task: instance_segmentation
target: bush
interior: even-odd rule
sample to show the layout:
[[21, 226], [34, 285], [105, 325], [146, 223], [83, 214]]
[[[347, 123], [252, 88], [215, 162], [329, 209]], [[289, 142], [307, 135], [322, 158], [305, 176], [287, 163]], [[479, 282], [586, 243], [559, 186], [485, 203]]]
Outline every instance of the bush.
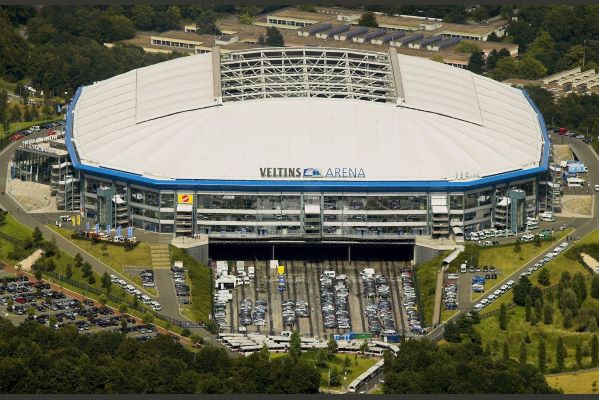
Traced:
[[183, 328], [181, 332], [181, 335], [185, 337], [189, 337], [191, 335], [191, 331], [187, 328]]

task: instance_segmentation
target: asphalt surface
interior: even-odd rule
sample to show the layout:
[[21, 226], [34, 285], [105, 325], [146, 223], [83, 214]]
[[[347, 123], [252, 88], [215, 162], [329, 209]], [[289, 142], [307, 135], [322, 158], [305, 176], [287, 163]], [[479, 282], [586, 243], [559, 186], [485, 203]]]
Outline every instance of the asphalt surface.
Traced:
[[[553, 143], [560, 144], [569, 144], [576, 157], [588, 167], [587, 180], [588, 184], [594, 197], [593, 206], [593, 214], [592, 218], [586, 219], [577, 219], [574, 225], [575, 229], [570, 236], [582, 238], [598, 228], [599, 228], [599, 193], [592, 190], [593, 186], [599, 183], [599, 159], [591, 147], [580, 140], [569, 137], [562, 137], [556, 134], [551, 134]], [[492, 289], [486, 290], [489, 292], [502, 285], [511, 279], [517, 281], [521, 273], [542, 259], [548, 253], [552, 251], [558, 245], [567, 240], [564, 238], [555, 243], [542, 253], [501, 281], [497, 281], [496, 285]], [[443, 324], [430, 331], [427, 337], [431, 340], [435, 341], [440, 340], [443, 336]], [[464, 308], [452, 318], [465, 314], [471, 310], [471, 308]]]

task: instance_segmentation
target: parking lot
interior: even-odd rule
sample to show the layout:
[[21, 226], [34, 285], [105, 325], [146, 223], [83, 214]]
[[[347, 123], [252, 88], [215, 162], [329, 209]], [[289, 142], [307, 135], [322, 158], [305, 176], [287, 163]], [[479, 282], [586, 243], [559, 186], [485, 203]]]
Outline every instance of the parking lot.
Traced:
[[[303, 336], [324, 338], [328, 334], [343, 334], [351, 331], [381, 333], [410, 331], [410, 323], [414, 327], [417, 317], [417, 307], [416, 294], [404, 278], [406, 285], [402, 285], [402, 269], [407, 273], [408, 263], [401, 261], [358, 262], [336, 261], [313, 262], [304, 260], [280, 260], [272, 269], [269, 260], [246, 260], [242, 263], [233, 260], [228, 263], [228, 274], [237, 278], [238, 284], [235, 289], [229, 289], [231, 300], [227, 302], [227, 290], [218, 295], [222, 300], [218, 312], [225, 332], [254, 332], [276, 335], [286, 331], [296, 330]], [[362, 273], [365, 268], [372, 270], [373, 292], [366, 293]], [[244, 284], [249, 269], [253, 269], [252, 278]], [[407, 295], [409, 299], [407, 309], [402, 305]]]
[[52, 289], [49, 283], [41, 282], [30, 282], [28, 276], [1, 276], [0, 281], [0, 308], [16, 322], [23, 321], [29, 319], [56, 329], [68, 324], [74, 326], [82, 333], [108, 330], [125, 333], [145, 341], [156, 334], [156, 329], [153, 325], [140, 323], [141, 321], [126, 315], [117, 315], [111, 308], [97, 304], [88, 299], [80, 300], [69, 295], [62, 291]]

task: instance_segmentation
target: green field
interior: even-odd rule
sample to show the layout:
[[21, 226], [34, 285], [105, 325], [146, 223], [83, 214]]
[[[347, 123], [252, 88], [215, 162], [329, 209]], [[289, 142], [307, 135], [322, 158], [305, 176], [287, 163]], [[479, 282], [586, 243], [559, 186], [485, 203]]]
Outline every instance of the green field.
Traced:
[[[515, 245], [511, 244], [492, 247], [481, 248], [479, 252], [479, 257], [478, 266], [495, 266], [497, 273], [497, 280], [488, 280], [485, 284], [485, 292], [487, 292], [514, 272], [543, 252], [549, 248], [554, 246], [554, 243], [570, 233], [573, 229], [569, 228], [563, 231], [555, 232], [553, 240], [542, 241], [540, 246], [537, 247], [534, 243], [530, 242], [521, 244], [521, 249], [519, 253], [515, 251]], [[472, 299], [475, 300], [487, 294], [485, 293], [473, 293]]]
[[172, 261], [183, 261], [187, 271], [191, 289], [191, 305], [181, 305], [181, 312], [188, 318], [194, 321], [201, 321], [208, 322], [210, 313], [212, 306], [212, 289], [211, 272], [210, 268], [188, 256], [185, 250], [171, 246], [170, 249]]
[[[0, 232], [24, 241], [25, 238], [30, 238], [32, 234], [32, 230], [17, 222], [12, 216], [7, 214], [2, 224], [0, 224]], [[11, 242], [0, 237], [0, 259], [7, 261], [10, 264], [15, 264], [22, 260], [20, 259], [10, 259], [9, 254], [15, 249], [15, 245]], [[30, 250], [27, 254], [31, 254], [34, 250]]]
[[417, 280], [420, 299], [420, 303], [423, 309], [421, 311], [424, 323], [428, 326], [432, 323], [435, 295], [437, 272], [440, 268], [443, 260], [450, 252], [444, 252], [444, 253], [425, 263], [415, 267], [415, 271]]
[[142, 266], [150, 268], [152, 267], [150, 248], [149, 244], [145, 242], [139, 243], [135, 248], [128, 250], [123, 246], [112, 245], [110, 244], [95, 243], [91, 241], [82, 239], [72, 239], [71, 235], [74, 231], [63, 228], [60, 228], [54, 225], [48, 225], [48, 227], [54, 230], [67, 239], [73, 242], [73, 243], [118, 272], [122, 274], [124, 266]]
[[582, 371], [578, 373], [549, 375], [546, 375], [546, 379], [549, 385], [556, 389], [562, 390], [566, 394], [596, 394], [599, 390], [599, 370], [597, 369], [587, 371]]
[[[575, 368], [575, 347], [578, 342], [584, 347], [590, 345], [591, 334], [587, 332], [575, 332], [576, 322], [571, 330], [563, 328], [561, 314], [554, 302], [554, 320], [552, 324], [546, 325], [541, 322], [534, 326], [525, 321], [525, 312], [524, 307], [518, 307], [508, 310], [508, 328], [505, 332], [499, 329], [498, 319], [497, 315], [482, 319], [477, 328], [482, 337], [484, 345], [490, 344], [500, 357], [503, 342], [507, 339], [510, 349], [510, 353], [513, 358], [518, 358], [520, 342], [527, 333], [531, 342], [527, 345], [528, 352], [528, 359], [530, 363], [536, 363], [538, 344], [541, 338], [545, 340], [548, 358], [548, 368], [555, 368], [555, 350], [558, 337], [562, 337], [567, 348], [566, 368]], [[577, 244], [561, 254], [529, 277], [530, 281], [535, 285], [541, 287], [538, 283], [537, 276], [542, 269], [547, 269], [550, 273], [550, 282], [552, 286], [557, 285], [562, 271], [568, 271], [571, 275], [581, 271], [586, 277], [590, 278], [590, 272], [578, 262], [575, 256], [577, 246], [586, 243], [599, 243], [599, 231], [595, 231]], [[482, 315], [491, 310], [498, 309], [501, 303], [512, 304], [512, 295], [511, 291], [483, 311]], [[584, 308], [599, 309], [599, 300], [591, 298], [590, 294], [581, 306]], [[583, 357], [582, 366], [590, 364], [590, 357]], [[590, 279], [587, 279], [587, 292], [590, 293]]]
[[0, 124], [0, 137], [8, 136], [9, 135], [28, 128], [35, 125], [41, 125], [49, 122], [53, 122], [57, 121], [62, 120], [62, 116], [50, 119], [32, 121], [28, 122], [15, 122], [10, 124], [9, 132], [7, 133], [4, 132], [2, 127]]
[[[371, 357], [349, 354], [347, 355], [351, 361], [351, 365], [349, 371], [345, 377], [345, 379], [342, 378], [342, 385], [336, 387], [332, 386], [328, 386], [329, 368], [336, 367], [341, 374], [343, 368], [344, 360], [346, 356], [342, 354], [338, 354], [331, 360], [329, 360], [329, 367], [325, 368], [318, 368], [321, 376], [320, 387], [321, 385], [321, 390], [331, 390], [333, 391], [341, 389], [347, 390], [347, 388], [351, 383], [357, 377], [379, 361], [379, 359]], [[316, 355], [316, 351], [306, 351], [301, 353], [301, 359], [314, 362]], [[274, 353], [270, 355], [273, 358], [282, 357], [286, 355], [285, 353]]]

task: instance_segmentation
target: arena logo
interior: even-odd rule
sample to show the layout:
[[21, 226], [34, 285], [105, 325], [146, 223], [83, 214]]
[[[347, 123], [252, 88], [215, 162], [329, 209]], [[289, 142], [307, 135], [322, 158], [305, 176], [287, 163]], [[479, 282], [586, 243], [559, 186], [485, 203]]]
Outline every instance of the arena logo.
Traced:
[[265, 167], [260, 169], [260, 174], [262, 178], [276, 178], [280, 179], [289, 178], [310, 178], [341, 179], [366, 178], [365, 171], [361, 168], [351, 168], [351, 167], [335, 168], [277, 168]]

